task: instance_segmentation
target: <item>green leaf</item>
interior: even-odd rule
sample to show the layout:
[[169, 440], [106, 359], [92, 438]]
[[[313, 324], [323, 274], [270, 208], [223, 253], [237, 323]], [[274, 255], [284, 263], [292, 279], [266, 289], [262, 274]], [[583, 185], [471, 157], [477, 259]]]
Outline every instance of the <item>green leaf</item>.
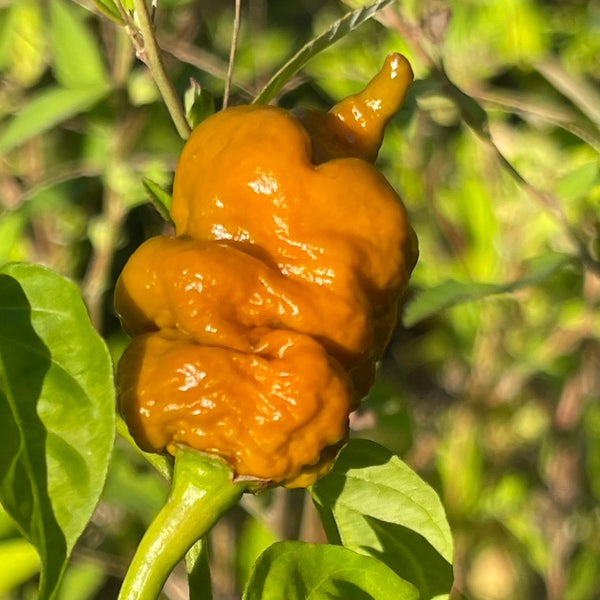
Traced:
[[63, 0], [50, 0], [50, 40], [56, 79], [63, 87], [77, 89], [85, 87], [103, 87], [108, 85], [108, 76], [96, 41], [80, 18], [79, 13], [71, 3], [67, 5]]
[[0, 430], [3, 446], [0, 456], [0, 497], [7, 511], [38, 550], [42, 564], [40, 600], [54, 599], [70, 552], [90, 518], [102, 490], [114, 437], [114, 387], [110, 357], [102, 340], [93, 329], [77, 288], [72, 282], [40, 265], [10, 264], [0, 269]]
[[[452, 562], [453, 542], [443, 507], [436, 492], [397, 456], [379, 444], [365, 439], [352, 439], [341, 451], [331, 472], [315, 483], [310, 490], [313, 498], [320, 506], [331, 509], [335, 517], [340, 509], [405, 527], [423, 536], [447, 562]], [[344, 546], [353, 532], [340, 529], [340, 536]]]
[[418, 600], [419, 594], [411, 584], [403, 580], [384, 564], [374, 558], [358, 554], [340, 546], [312, 544], [296, 541], [287, 541], [273, 544], [259, 558], [254, 568], [248, 585], [243, 596], [243, 600], [303, 600], [307, 599], [314, 600]]
[[344, 546], [356, 552], [363, 553], [373, 556], [383, 562], [402, 578], [412, 583], [419, 591], [421, 600], [430, 600], [440, 594], [449, 593], [453, 583], [453, 566], [435, 550], [424, 537], [407, 527], [382, 521], [368, 516], [364, 516], [355, 511], [341, 507], [334, 513], [339, 528], [348, 533], [344, 540]]
[[403, 317], [404, 326], [409, 327], [445, 309], [458, 304], [480, 300], [491, 295], [513, 292], [528, 286], [537, 285], [544, 281], [571, 262], [572, 258], [568, 255], [560, 253], [546, 253], [529, 261], [527, 272], [524, 276], [512, 282], [496, 284], [496, 283], [449, 280], [443, 282], [435, 287], [421, 292], [408, 302]]
[[192, 129], [209, 116], [215, 112], [215, 105], [213, 96], [206, 88], [202, 88], [195, 79], [191, 79], [190, 87], [186, 91], [184, 97], [184, 104], [186, 116], [188, 123]]
[[200, 538], [186, 554], [185, 559], [186, 569], [188, 576], [188, 583], [189, 593], [191, 598], [202, 598], [202, 600], [213, 600], [211, 578], [208, 553], [207, 538]]
[[376, 13], [395, 0], [379, 0], [371, 4], [354, 10], [335, 22], [323, 33], [309, 42], [281, 67], [253, 100], [254, 104], [268, 103], [291, 77], [298, 71], [314, 56], [327, 48], [361, 25]]
[[14, 210], [10, 212], [6, 212], [0, 216], [0, 264], [13, 260], [19, 260], [23, 244], [23, 230], [25, 229], [27, 222], [26, 216], [22, 210]]
[[313, 485], [311, 491], [331, 541], [342, 543], [348, 549], [378, 558], [398, 575], [418, 587], [422, 600], [428, 600], [441, 593], [448, 593], [452, 585], [452, 565], [453, 541], [443, 508], [436, 492], [396, 456], [385, 448], [371, 441], [354, 439], [342, 450], [331, 472]]
[[556, 192], [558, 196], [564, 200], [574, 200], [587, 194], [591, 194], [600, 180], [599, 166], [598, 161], [594, 160], [580, 166], [561, 177], [556, 186]]
[[7, 81], [15, 81], [24, 86], [30, 86], [36, 83], [42, 75], [46, 67], [46, 54], [44, 34], [45, 27], [41, 4], [35, 0], [14, 0], [9, 6], [6, 13], [0, 18], [0, 71], [5, 70], [2, 77]]
[[147, 178], [143, 178], [142, 183], [145, 191], [148, 197], [154, 206], [165, 221], [172, 223], [170, 215], [170, 209], [172, 200], [171, 195], [158, 184], [155, 182]]
[[[123, 19], [115, 3], [111, 0], [93, 0], [94, 3], [101, 12], [107, 16], [120, 24], [124, 24]], [[127, 6], [128, 2], [123, 2], [123, 6]]]
[[273, 531], [262, 522], [252, 517], [248, 517], [244, 522], [239, 533], [236, 543], [235, 552], [236, 581], [238, 582], [240, 589], [244, 587], [250, 578], [253, 566], [261, 554], [271, 545], [277, 541], [277, 538]]
[[34, 546], [22, 537], [0, 541], [0, 564], [2, 567], [0, 570], [0, 594], [10, 591], [13, 588], [25, 582], [39, 570], [39, 556]]
[[141, 450], [129, 432], [127, 424], [120, 415], [116, 415], [116, 432], [122, 437], [151, 465], [155, 468], [158, 473], [168, 482], [172, 481], [173, 469], [173, 458], [166, 453], [162, 454], [158, 454], [154, 452], [146, 452]]
[[4, 131], [0, 135], [0, 152], [4, 152], [24, 142], [34, 136], [43, 133], [59, 123], [73, 116], [86, 110], [107, 94], [110, 88], [106, 86], [95, 86], [76, 89], [56, 88], [47, 88], [34, 98], [4, 127]]

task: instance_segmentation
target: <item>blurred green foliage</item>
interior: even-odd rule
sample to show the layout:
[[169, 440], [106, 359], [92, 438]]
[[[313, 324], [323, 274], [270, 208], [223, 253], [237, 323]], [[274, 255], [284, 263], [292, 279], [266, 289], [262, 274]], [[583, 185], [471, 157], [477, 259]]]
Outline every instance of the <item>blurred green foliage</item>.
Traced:
[[[325, 107], [360, 88], [379, 68], [387, 51], [399, 50], [409, 57], [417, 77], [405, 105], [388, 129], [378, 164], [403, 197], [420, 240], [421, 256], [406, 297], [407, 320], [397, 328], [381, 368], [380, 381], [352, 420], [354, 435], [377, 440], [398, 453], [440, 491], [456, 538], [455, 588], [473, 600], [592, 600], [598, 597], [600, 562], [600, 346], [599, 297], [600, 6], [591, 0], [430, 0], [397, 2], [314, 58], [283, 87], [276, 100], [283, 106], [314, 105]], [[93, 321], [117, 358], [125, 341], [112, 307], [112, 288], [125, 260], [144, 238], [168, 228], [148, 199], [142, 180], [168, 190], [181, 142], [146, 67], [137, 58], [126, 32], [87, 2], [6, 0], [0, 4], [0, 260], [42, 262], [79, 283]], [[167, 494], [165, 482], [121, 439], [115, 450], [103, 499], [75, 550], [60, 599], [113, 598], [139, 537]], [[285, 60], [359, 2], [247, 0], [244, 4], [229, 104], [249, 102]], [[275, 539], [323, 540], [323, 533], [303, 492], [280, 490], [245, 500], [211, 533], [211, 556], [216, 598], [236, 597], [258, 553]], [[221, 106], [233, 28], [233, 3], [160, 0], [154, 20], [169, 76], [182, 100], [192, 79]], [[0, 516], [0, 599], [8, 600], [35, 598], [37, 559], [4, 512]], [[165, 590], [166, 598], [184, 598], [179, 584], [186, 574], [175, 572]], [[543, 270], [549, 258], [559, 256], [556, 268]]]

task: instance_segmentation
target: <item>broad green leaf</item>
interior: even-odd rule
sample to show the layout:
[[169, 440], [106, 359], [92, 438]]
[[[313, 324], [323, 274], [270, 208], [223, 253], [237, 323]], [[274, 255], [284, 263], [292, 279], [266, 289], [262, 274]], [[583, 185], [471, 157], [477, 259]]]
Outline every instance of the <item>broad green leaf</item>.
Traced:
[[360, 535], [352, 527], [364, 517], [375, 519], [385, 524], [397, 525], [416, 533], [430, 546], [430, 551], [438, 554], [448, 563], [452, 563], [453, 543], [445, 512], [437, 493], [403, 462], [386, 448], [368, 440], [353, 439], [342, 449], [331, 472], [314, 484], [311, 489], [312, 496], [319, 508], [332, 511], [342, 544], [357, 551], [367, 552]]
[[3, 131], [0, 135], [0, 152], [4, 152], [24, 142], [34, 136], [42, 133], [65, 120], [88, 109], [109, 92], [109, 86], [95, 86], [76, 89], [69, 89], [56, 87], [47, 88], [34, 98], [11, 120], [3, 127]]
[[572, 261], [571, 256], [559, 253], [548, 253], [531, 260], [527, 274], [512, 282], [499, 284], [484, 282], [463, 282], [455, 280], [447, 280], [433, 288], [420, 292], [407, 304], [403, 317], [403, 326], [410, 327], [442, 310], [461, 303], [476, 301], [491, 295], [512, 292], [530, 286], [539, 284]]
[[309, 42], [304, 46], [280, 68], [253, 100], [254, 104], [268, 103], [291, 77], [298, 71], [314, 56], [327, 48], [361, 25], [376, 13], [395, 0], [379, 0], [372, 4], [364, 6], [349, 13], [334, 23], [324, 32]]
[[50, 0], [50, 39], [56, 79], [63, 87], [78, 89], [86, 87], [92, 87], [100, 88], [108, 85], [108, 77], [97, 42], [80, 18], [78, 8], [71, 3], [67, 4], [64, 0]]
[[154, 206], [165, 221], [172, 222], [170, 215], [170, 209], [172, 200], [171, 195], [158, 184], [155, 182], [147, 178], [143, 178], [142, 182], [145, 192]]
[[421, 600], [431, 600], [437, 595], [450, 592], [453, 582], [453, 572], [452, 565], [436, 551], [432, 547], [426, 539], [409, 528], [361, 515], [356, 511], [340, 507], [334, 512], [337, 525], [344, 533], [344, 546], [354, 551], [376, 557], [392, 569], [397, 575], [413, 584], [419, 591]]
[[418, 591], [409, 583], [403, 580], [381, 562], [371, 557], [358, 554], [340, 546], [334, 546], [326, 544], [312, 544], [296, 541], [288, 541], [272, 544], [258, 559], [242, 599], [244, 600], [338, 600], [419, 600]]
[[41, 558], [40, 600], [54, 598], [70, 552], [90, 518], [102, 490], [114, 437], [114, 387], [110, 357], [102, 340], [93, 329], [77, 288], [72, 282], [40, 265], [10, 264], [0, 269], [0, 432], [4, 448], [0, 456], [0, 497], [6, 509], [37, 549]]
[[0, 541], [0, 595], [25, 582], [39, 570], [39, 556], [34, 546], [23, 538], [13, 538]]

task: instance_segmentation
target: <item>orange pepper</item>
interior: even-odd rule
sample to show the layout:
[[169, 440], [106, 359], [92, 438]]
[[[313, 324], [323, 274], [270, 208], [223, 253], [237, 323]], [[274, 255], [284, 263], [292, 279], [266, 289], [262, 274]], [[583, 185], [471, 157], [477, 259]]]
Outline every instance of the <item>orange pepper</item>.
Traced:
[[124, 327], [134, 338], [118, 366], [119, 406], [135, 440], [145, 450], [172, 452], [179, 443], [226, 458], [238, 475], [305, 487], [327, 470], [348, 433], [348, 417], [373, 383], [376, 362], [380, 359], [396, 322], [397, 303], [418, 257], [417, 241], [399, 196], [373, 164], [387, 123], [401, 104], [413, 76], [405, 57], [391, 53], [379, 74], [358, 94], [344, 99], [328, 113], [309, 109], [295, 114], [275, 106], [233, 106], [206, 119], [193, 131], [180, 156], [175, 175], [171, 213], [178, 235], [152, 237], [133, 254], [117, 282], [115, 303]]

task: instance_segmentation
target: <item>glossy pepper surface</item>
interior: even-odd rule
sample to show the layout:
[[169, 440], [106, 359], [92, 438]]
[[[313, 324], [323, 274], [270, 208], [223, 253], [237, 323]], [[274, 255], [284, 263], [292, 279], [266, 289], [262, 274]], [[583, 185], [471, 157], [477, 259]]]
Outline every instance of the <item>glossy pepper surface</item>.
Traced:
[[418, 257], [417, 242], [400, 198], [374, 164], [385, 126], [401, 104], [413, 74], [404, 56], [391, 53], [380, 71], [362, 92], [344, 99], [330, 111], [305, 110], [294, 114], [278, 107], [257, 105], [231, 107], [207, 118], [193, 131], [180, 156], [175, 175], [171, 212], [177, 236], [158, 236], [147, 241], [131, 256], [118, 281], [114, 302], [125, 329], [133, 338], [118, 367], [119, 407], [135, 440], [144, 450], [173, 452], [177, 443], [224, 457], [238, 475], [304, 487], [326, 472], [348, 432], [348, 416], [373, 383], [376, 363], [381, 357], [396, 322], [396, 305]]

